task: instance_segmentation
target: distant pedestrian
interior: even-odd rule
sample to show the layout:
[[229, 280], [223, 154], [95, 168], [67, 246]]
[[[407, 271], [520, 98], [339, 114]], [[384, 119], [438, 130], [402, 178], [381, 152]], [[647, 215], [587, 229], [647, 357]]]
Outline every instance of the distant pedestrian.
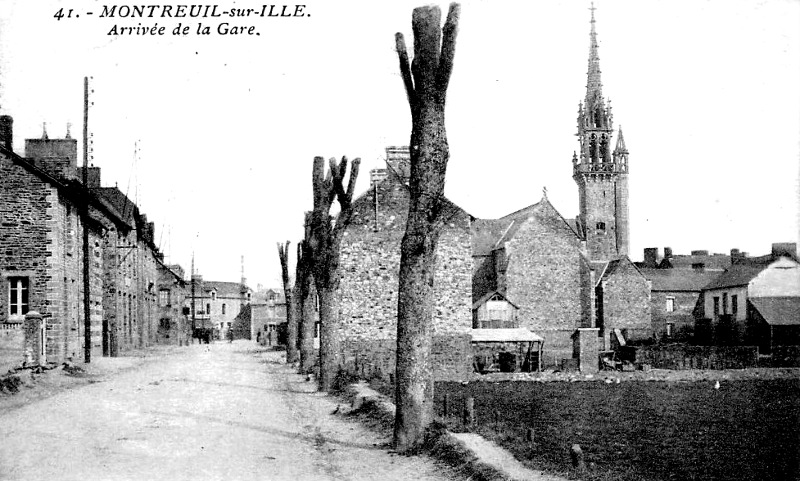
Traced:
[[260, 344], [261, 336], [261, 330], [257, 331], [257, 339], [256, 337], [257, 344]]

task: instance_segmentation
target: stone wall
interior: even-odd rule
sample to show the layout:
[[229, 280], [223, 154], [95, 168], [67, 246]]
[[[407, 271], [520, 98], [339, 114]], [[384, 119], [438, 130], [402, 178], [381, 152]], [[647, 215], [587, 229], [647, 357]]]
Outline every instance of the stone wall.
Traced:
[[0, 374], [4, 374], [8, 370], [20, 364], [24, 359], [25, 336], [22, 328], [22, 324], [10, 324], [0, 323]]
[[[342, 342], [345, 368], [348, 372], [360, 378], [367, 379], [378, 377], [393, 383], [396, 366], [396, 339], [358, 339], [350, 337]], [[471, 344], [471, 336], [464, 334], [459, 335], [434, 336], [432, 348], [433, 368], [434, 380], [439, 381], [454, 381], [468, 379], [472, 372], [473, 352]]]
[[728, 347], [676, 345], [663, 347], [659, 346], [627, 348], [624, 349], [625, 357], [632, 358], [636, 364], [646, 364], [656, 368], [680, 370], [687, 369], [741, 369], [758, 367], [758, 348], [754, 346], [744, 346]]
[[[693, 313], [700, 297], [700, 292], [677, 292], [651, 291], [651, 305], [652, 327], [654, 334], [658, 339], [667, 338], [683, 340], [690, 338], [694, 330], [695, 317]], [[674, 312], [666, 312], [667, 297], [674, 298]], [[672, 323], [672, 336], [667, 337], [667, 323]]]

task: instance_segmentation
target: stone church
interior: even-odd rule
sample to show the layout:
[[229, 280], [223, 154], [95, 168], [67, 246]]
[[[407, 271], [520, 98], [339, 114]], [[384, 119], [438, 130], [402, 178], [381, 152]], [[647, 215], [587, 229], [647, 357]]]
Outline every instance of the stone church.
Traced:
[[[592, 10], [586, 97], [579, 107], [578, 130], [579, 151], [572, 154], [573, 178], [578, 186], [579, 212], [577, 219], [565, 219], [544, 195], [541, 201], [498, 219], [476, 219], [472, 225], [472, 244], [474, 263], [473, 288], [473, 326], [494, 325], [492, 316], [503, 317], [499, 325], [511, 315], [513, 322], [503, 324], [527, 328], [544, 338], [544, 366], [553, 365], [573, 355], [573, 335], [578, 328], [597, 328], [599, 349], [609, 349], [618, 343], [652, 337], [648, 282], [629, 258], [628, 151], [620, 128], [613, 151], [611, 147], [614, 130], [612, 113], [603, 96], [594, 14]], [[495, 302], [494, 308], [485, 308], [485, 303]], [[504, 303], [513, 309], [501, 309]]]

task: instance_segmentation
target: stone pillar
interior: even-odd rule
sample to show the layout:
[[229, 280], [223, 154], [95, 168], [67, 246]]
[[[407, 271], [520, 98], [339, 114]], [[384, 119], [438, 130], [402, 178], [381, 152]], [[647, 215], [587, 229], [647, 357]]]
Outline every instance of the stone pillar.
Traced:
[[25, 342], [25, 361], [26, 365], [44, 365], [46, 362], [46, 338], [45, 325], [43, 322], [41, 314], [35, 311], [31, 311], [26, 314], [24, 324], [23, 323]]
[[573, 342], [573, 358], [577, 358], [580, 372], [587, 373], [596, 373], [599, 369], [599, 343], [598, 338], [599, 332], [599, 328], [578, 328], [572, 336]]

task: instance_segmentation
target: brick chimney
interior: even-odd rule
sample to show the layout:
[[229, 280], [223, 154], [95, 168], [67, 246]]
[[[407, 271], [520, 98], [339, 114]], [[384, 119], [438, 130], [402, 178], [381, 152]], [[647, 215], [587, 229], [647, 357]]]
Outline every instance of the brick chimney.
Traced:
[[658, 258], [658, 248], [644, 248], [644, 266], [649, 268], [653, 268], [657, 266]]
[[797, 257], [797, 243], [791, 243], [785, 242], [783, 243], [773, 243], [771, 252], [773, 257], [776, 258], [782, 256], [788, 255], [793, 257]]
[[2, 115], [0, 118], [0, 144], [9, 151], [13, 151], [13, 117], [6, 115]]

